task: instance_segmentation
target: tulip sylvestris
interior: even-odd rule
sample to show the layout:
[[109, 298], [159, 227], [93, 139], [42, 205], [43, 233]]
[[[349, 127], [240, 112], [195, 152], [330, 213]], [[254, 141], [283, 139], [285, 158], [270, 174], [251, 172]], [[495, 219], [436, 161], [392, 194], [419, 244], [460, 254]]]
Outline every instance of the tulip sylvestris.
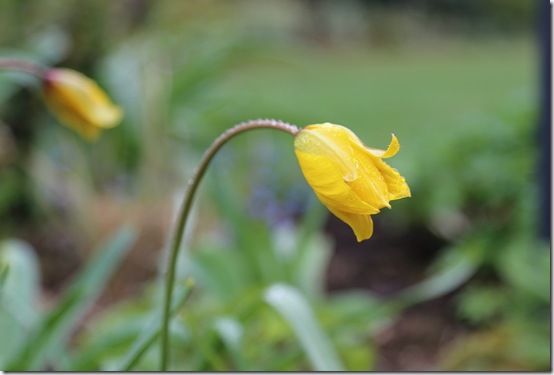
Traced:
[[45, 74], [43, 81], [43, 93], [47, 105], [63, 124], [74, 130], [87, 140], [94, 140], [98, 137], [102, 130], [114, 127], [119, 123], [122, 117], [122, 110], [117, 106], [113, 104], [107, 95], [94, 81], [78, 72], [68, 69], [50, 69]]
[[304, 176], [318, 198], [333, 214], [351, 227], [359, 242], [372, 237], [373, 227], [371, 215], [379, 213], [383, 207], [390, 208], [390, 201], [411, 196], [410, 190], [404, 178], [382, 160], [393, 156], [399, 151], [400, 145], [394, 134], [386, 151], [366, 147], [354, 133], [345, 127], [328, 123], [305, 126], [295, 137], [295, 152]]

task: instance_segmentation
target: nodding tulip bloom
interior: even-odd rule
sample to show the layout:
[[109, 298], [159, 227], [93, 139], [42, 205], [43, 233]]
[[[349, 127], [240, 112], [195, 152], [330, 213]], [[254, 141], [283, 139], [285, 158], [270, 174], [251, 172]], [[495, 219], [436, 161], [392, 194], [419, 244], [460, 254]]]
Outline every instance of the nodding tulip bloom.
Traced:
[[45, 74], [43, 81], [43, 92], [47, 105], [63, 124], [74, 130], [87, 140], [95, 140], [103, 129], [112, 128], [119, 123], [122, 117], [122, 110], [117, 106], [113, 104], [106, 94], [94, 81], [78, 72], [68, 69], [50, 69]]
[[374, 230], [371, 215], [379, 213], [383, 207], [390, 208], [390, 201], [411, 196], [410, 190], [404, 178], [382, 160], [393, 156], [399, 151], [400, 145], [394, 134], [387, 150], [373, 149], [365, 146], [353, 132], [342, 126], [328, 123], [306, 126], [295, 136], [295, 152], [302, 171], [308, 183], [313, 189], [318, 198], [332, 213], [351, 227], [359, 242], [370, 238]]

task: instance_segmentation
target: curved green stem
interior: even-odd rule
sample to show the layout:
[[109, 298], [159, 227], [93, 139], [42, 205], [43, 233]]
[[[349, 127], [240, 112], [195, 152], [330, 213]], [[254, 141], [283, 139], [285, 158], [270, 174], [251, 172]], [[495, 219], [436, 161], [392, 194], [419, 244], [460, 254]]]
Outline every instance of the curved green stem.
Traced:
[[175, 279], [176, 266], [179, 252], [181, 246], [186, 225], [196, 191], [211, 161], [222, 146], [237, 135], [251, 130], [265, 128], [277, 130], [288, 133], [294, 136], [298, 133], [299, 129], [297, 126], [277, 120], [269, 119], [258, 119], [244, 122], [234, 126], [223, 133], [214, 141], [204, 154], [197, 169], [190, 180], [179, 214], [177, 224], [170, 248], [166, 272], [164, 301], [163, 306], [161, 338], [161, 370], [166, 371], [169, 361], [169, 328], [170, 312]]
[[0, 69], [5, 70], [11, 70], [18, 71], [30, 74], [35, 76], [39, 78], [43, 78], [47, 70], [48, 69], [36, 63], [26, 60], [14, 58], [0, 58]]

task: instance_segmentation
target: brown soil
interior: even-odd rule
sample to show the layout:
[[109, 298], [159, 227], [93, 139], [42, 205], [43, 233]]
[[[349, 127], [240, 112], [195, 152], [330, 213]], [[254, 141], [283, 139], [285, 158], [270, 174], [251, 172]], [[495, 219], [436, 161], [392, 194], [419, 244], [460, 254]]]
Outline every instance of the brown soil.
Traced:
[[[445, 243], [423, 227], [396, 228], [384, 217], [376, 216], [374, 220], [375, 231], [371, 240], [357, 244], [349, 227], [330, 215], [326, 224], [326, 231], [336, 239], [335, 250], [327, 275], [327, 288], [329, 292], [353, 288], [363, 288], [383, 297], [389, 296], [419, 281], [424, 277], [424, 273]], [[455, 293], [413, 306], [402, 312], [392, 325], [379, 332], [375, 338], [378, 349], [376, 371], [413, 371], [436, 370], [441, 349], [453, 341], [457, 336], [465, 331], [465, 327], [456, 319], [453, 309], [453, 297]]]

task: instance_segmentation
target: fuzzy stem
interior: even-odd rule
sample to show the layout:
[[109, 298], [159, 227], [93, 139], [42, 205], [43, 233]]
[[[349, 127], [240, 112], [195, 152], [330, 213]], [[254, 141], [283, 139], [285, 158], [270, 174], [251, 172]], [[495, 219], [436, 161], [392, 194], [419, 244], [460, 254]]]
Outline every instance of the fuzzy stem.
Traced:
[[179, 251], [180, 250], [187, 221], [197, 189], [212, 159], [224, 144], [237, 135], [252, 130], [266, 128], [277, 130], [288, 133], [294, 136], [298, 133], [299, 129], [297, 126], [277, 120], [269, 119], [258, 119], [244, 122], [236, 125], [222, 133], [210, 146], [204, 154], [197, 169], [190, 180], [179, 214], [177, 224], [172, 241], [166, 270], [165, 287], [162, 320], [161, 343], [161, 370], [166, 372], [169, 361], [169, 343], [170, 345], [169, 329], [170, 311], [175, 280], [176, 267]]
[[14, 58], [0, 58], [0, 70], [13, 70], [22, 72], [30, 74], [42, 79], [48, 69], [36, 63], [26, 60]]

